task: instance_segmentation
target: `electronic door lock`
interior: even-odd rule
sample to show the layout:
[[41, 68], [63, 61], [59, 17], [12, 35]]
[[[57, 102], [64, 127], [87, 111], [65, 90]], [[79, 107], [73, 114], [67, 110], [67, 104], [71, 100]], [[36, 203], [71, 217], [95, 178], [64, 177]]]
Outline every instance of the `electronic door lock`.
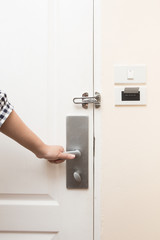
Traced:
[[66, 120], [66, 149], [66, 153], [70, 153], [75, 155], [76, 157], [72, 159], [66, 161], [66, 187], [69, 189], [87, 189], [88, 187], [88, 162], [89, 154], [88, 150], [89, 144], [89, 121], [88, 116], [68, 116]]

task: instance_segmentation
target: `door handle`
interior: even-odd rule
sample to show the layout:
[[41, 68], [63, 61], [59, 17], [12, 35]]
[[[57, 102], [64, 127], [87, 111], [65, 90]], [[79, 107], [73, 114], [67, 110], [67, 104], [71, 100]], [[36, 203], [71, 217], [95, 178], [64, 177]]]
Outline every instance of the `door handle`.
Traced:
[[66, 153], [70, 153], [76, 155], [75, 159], [67, 160], [66, 163], [66, 187], [69, 189], [87, 189], [88, 187], [88, 148], [89, 144], [88, 137], [88, 125], [89, 127], [88, 120], [89, 122], [88, 116], [68, 116], [66, 120]]
[[81, 153], [80, 150], [73, 150], [69, 151], [63, 152], [69, 154], [74, 154], [75, 156], [75, 158], [77, 158], [81, 157]]

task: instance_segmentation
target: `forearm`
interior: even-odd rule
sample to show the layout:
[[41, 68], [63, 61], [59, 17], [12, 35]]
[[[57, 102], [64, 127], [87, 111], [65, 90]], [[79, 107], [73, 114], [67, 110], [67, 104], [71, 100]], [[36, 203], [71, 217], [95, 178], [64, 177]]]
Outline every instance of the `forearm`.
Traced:
[[12, 112], [1, 128], [1, 132], [3, 133], [17, 142], [34, 153], [35, 155], [40, 156], [42, 153], [43, 149], [45, 146], [45, 145], [41, 139], [29, 129], [16, 113], [14, 110]]
[[44, 158], [51, 162], [58, 163], [60, 163], [67, 159], [74, 159], [75, 155], [64, 153], [64, 148], [61, 146], [48, 145], [43, 142], [36, 134], [29, 129], [16, 113], [14, 110], [12, 112], [3, 124], [1, 128], [0, 127], [1, 132], [14, 140], [20, 144], [24, 147], [31, 151], [39, 158]]

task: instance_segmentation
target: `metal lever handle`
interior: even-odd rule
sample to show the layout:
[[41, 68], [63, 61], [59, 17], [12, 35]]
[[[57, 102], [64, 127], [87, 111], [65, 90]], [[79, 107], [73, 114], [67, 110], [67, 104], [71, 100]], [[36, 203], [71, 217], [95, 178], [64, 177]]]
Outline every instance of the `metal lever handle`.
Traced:
[[81, 157], [81, 152], [78, 150], [73, 150], [71, 151], [67, 151], [64, 153], [70, 154], [74, 154], [76, 158]]

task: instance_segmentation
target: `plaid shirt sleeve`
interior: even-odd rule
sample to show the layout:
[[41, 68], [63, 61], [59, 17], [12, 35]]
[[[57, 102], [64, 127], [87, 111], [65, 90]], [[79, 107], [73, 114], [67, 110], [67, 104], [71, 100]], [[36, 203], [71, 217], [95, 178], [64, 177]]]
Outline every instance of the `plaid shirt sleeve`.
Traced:
[[8, 101], [7, 95], [0, 90], [0, 128], [2, 125], [8, 117], [9, 116], [13, 109], [13, 107]]

